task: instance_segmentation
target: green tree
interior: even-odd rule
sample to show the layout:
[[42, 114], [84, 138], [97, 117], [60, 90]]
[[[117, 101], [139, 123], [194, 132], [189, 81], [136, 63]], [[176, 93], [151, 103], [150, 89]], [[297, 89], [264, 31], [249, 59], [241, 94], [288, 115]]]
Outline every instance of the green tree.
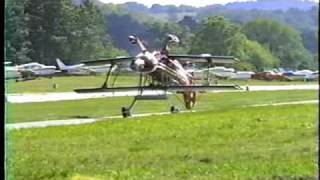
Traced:
[[277, 22], [269, 20], [256, 20], [246, 24], [243, 29], [243, 31], [247, 36], [251, 40], [257, 41], [265, 47], [269, 49], [273, 55], [280, 59], [280, 66], [290, 68], [297, 68], [302, 64], [308, 67], [312, 67], [312, 58], [310, 54], [304, 47], [302, 43], [302, 40], [298, 32], [297, 32], [288, 26], [283, 25]]
[[23, 4], [24, 4], [26, 0], [17, 1], [15, 0], [6, 0], [5, 3], [5, 60], [13, 62], [14, 64], [22, 62], [23, 63], [30, 62], [31, 60], [27, 55], [30, 51], [31, 50], [27, 47], [30, 43], [26, 37], [28, 33], [28, 29], [26, 27], [25, 18], [27, 18], [23, 16]]
[[5, 46], [6, 60], [18, 63], [23, 63], [31, 61], [35, 61], [47, 64], [55, 64], [55, 58], [65, 59], [67, 63], [76, 63], [83, 59], [115, 56], [126, 53], [115, 48], [112, 44], [109, 36], [100, 11], [88, 0], [84, 0], [80, 6], [73, 4], [71, 0], [11, 0], [6, 2], [5, 14], [6, 16], [5, 22], [6, 26], [5, 31]]
[[237, 57], [242, 62], [237, 66], [241, 69], [256, 70], [261, 70], [265, 68], [274, 67], [278, 64], [278, 59], [274, 57], [271, 53], [257, 42], [252, 41], [248, 40], [246, 36], [242, 33], [240, 27], [228, 21], [222, 17], [217, 16], [213, 17], [210, 17], [205, 21], [202, 24], [199, 31], [195, 35], [194, 39], [192, 41], [190, 53], [197, 54], [205, 53], [209, 53], [215, 55], [229, 55]]
[[54, 37], [59, 31], [61, 26], [58, 20], [63, 17], [61, 13], [61, 4], [62, 0], [53, 1], [47, 0], [31, 0], [26, 2], [24, 5], [24, 14], [26, 18], [25, 22], [28, 30], [29, 30], [28, 34], [26, 38], [30, 41], [29, 47], [31, 50], [27, 55], [34, 61], [35, 61], [47, 64], [52, 64], [57, 54], [56, 49], [59, 44], [55, 41]]
[[253, 65], [256, 70], [261, 71], [265, 69], [266, 68], [270, 68], [277, 67], [279, 62], [279, 60], [271, 54], [271, 52], [266, 49], [257, 42], [248, 40], [246, 40], [244, 46], [245, 56], [247, 56], [245, 60]]
[[226, 20], [220, 16], [213, 17], [209, 17], [206, 21], [204, 21], [201, 25], [198, 32], [196, 32], [195, 37], [192, 42], [190, 53], [209, 53], [217, 55], [231, 55], [233, 54], [230, 48], [234, 49], [238, 49], [237, 45], [242, 42], [238, 40], [242, 38], [240, 34], [240, 28]]

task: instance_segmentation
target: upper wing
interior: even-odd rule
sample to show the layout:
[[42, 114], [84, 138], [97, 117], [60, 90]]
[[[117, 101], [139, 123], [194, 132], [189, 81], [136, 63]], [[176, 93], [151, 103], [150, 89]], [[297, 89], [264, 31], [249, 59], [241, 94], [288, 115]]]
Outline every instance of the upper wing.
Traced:
[[141, 86], [121, 87], [116, 87], [106, 88], [102, 87], [98, 88], [82, 89], [75, 89], [74, 91], [78, 93], [86, 93], [105, 92], [118, 92], [137, 91], [142, 89], [145, 90], [159, 90], [175, 92], [181, 92], [188, 91], [186, 92], [195, 91], [211, 91], [220, 90], [218, 91], [225, 90], [242, 90], [241, 86], [235, 85], [197, 85], [183, 86], [178, 85], [174, 86]]
[[221, 64], [231, 64], [237, 61], [239, 61], [238, 59], [232, 56], [214, 56], [206, 54], [201, 54], [203, 55], [169, 55], [168, 57], [172, 59], [175, 59], [179, 61], [188, 61], [198, 63], [204, 63]]
[[128, 62], [132, 61], [134, 58], [135, 57], [117, 57], [115, 58], [99, 59], [95, 60], [85, 61], [81, 61], [81, 63], [83, 63], [87, 65], [92, 64], [115, 64], [119, 63]]

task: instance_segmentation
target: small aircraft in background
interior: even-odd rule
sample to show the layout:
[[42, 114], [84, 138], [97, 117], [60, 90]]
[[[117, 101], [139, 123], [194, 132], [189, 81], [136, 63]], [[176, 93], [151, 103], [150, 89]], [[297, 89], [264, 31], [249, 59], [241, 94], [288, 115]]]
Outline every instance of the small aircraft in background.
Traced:
[[[196, 83], [193, 73], [186, 70], [185, 67], [198, 63], [206, 65], [207, 69], [214, 65], [233, 64], [237, 59], [231, 56], [213, 56], [209, 54], [195, 55], [179, 55], [169, 54], [169, 45], [176, 44], [180, 42], [178, 37], [172, 34], [168, 34], [162, 49], [159, 51], [149, 51], [144, 43], [135, 35], [129, 36], [129, 42], [132, 44], [137, 44], [142, 52], [135, 56], [127, 57], [122, 57], [107, 59], [102, 59], [90, 61], [84, 61], [83, 64], [93, 64], [102, 63], [111, 65], [106, 75], [106, 79], [102, 86], [98, 88], [84, 89], [75, 89], [75, 91], [79, 93], [102, 92], [114, 92], [129, 91], [133, 90], [138, 91], [138, 95], [134, 99], [129, 107], [125, 107], [121, 108], [123, 117], [131, 116], [131, 112], [137, 100], [151, 100], [168, 99], [167, 95], [167, 91], [174, 92], [182, 95], [185, 108], [189, 110], [195, 106], [198, 92], [210, 91], [227, 89], [228, 90], [237, 90], [242, 89], [236, 85], [210, 85], [210, 77], [208, 72], [206, 80], [208, 81], [207, 85], [200, 85]], [[138, 72], [140, 76], [138, 86], [122, 87], [114, 87], [119, 71], [116, 72], [111, 83], [112, 68], [117, 65], [130, 62], [130, 68], [134, 71]], [[150, 95], [143, 95], [144, 90], [157, 90], [164, 91], [164, 94]], [[179, 112], [179, 109], [171, 105], [170, 110], [172, 113]]]
[[35, 62], [13, 66], [9, 66], [9, 64], [13, 64], [10, 62], [5, 62], [5, 69], [6, 75], [5, 73], [6, 79], [16, 79], [16, 81], [23, 81], [36, 79], [38, 77], [51, 77], [56, 73], [60, 71], [57, 71], [55, 66], [49, 66]]
[[65, 65], [58, 57], [56, 60], [57, 65], [59, 70], [61, 70], [61, 74], [68, 75], [89, 75], [94, 73], [94, 72], [86, 68], [84, 68], [85, 64], [81, 63], [82, 64], [70, 65]]
[[46, 77], [50, 78], [54, 76], [57, 72], [61, 72], [57, 70], [56, 71], [56, 66], [49, 66], [36, 62], [32, 62], [30, 63], [14, 66], [18, 69], [19, 73], [20, 71], [21, 77], [15, 80], [18, 82], [21, 81], [33, 80], [36, 79], [40, 77]]
[[232, 68], [227, 68], [223, 66], [217, 66], [210, 68], [206, 69], [194, 70], [193, 73], [196, 78], [201, 79], [205, 78], [206, 74], [209, 73], [213, 76], [218, 78], [219, 79], [227, 79], [233, 75], [235, 74], [235, 70]]
[[237, 72], [230, 76], [228, 79], [239, 80], [248, 80], [252, 78], [252, 77], [255, 73], [251, 71], [237, 71]]
[[17, 66], [11, 66], [12, 62], [6, 61], [5, 63], [4, 61], [5, 69], [5, 79], [17, 79], [21, 77], [21, 72], [20, 74], [19, 70]]
[[[87, 66], [83, 63], [74, 65], [65, 65], [58, 57], [56, 60], [59, 70], [61, 70], [61, 74], [68, 75], [93, 75], [104, 74], [109, 70], [110, 64], [97, 66]], [[116, 68], [115, 66], [113, 70]]]
[[24, 72], [32, 72], [34, 75], [39, 76], [52, 75], [56, 73], [57, 72], [56, 67], [57, 66], [49, 66], [42, 64], [41, 64], [37, 62], [30, 62], [32, 63], [23, 64], [18, 66], [19, 71]]
[[301, 70], [297, 71], [288, 71], [281, 74], [292, 80], [307, 80], [309, 76], [310, 78], [314, 72], [310, 70]]

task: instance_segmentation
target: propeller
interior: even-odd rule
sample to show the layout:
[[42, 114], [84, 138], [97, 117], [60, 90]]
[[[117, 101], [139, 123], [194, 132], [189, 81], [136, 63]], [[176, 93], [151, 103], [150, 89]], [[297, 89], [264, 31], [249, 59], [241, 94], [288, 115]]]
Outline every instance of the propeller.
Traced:
[[175, 35], [171, 34], [167, 34], [167, 42], [170, 43], [175, 44], [173, 43], [179, 44], [180, 42], [179, 38]]
[[136, 44], [137, 42], [137, 37], [135, 35], [131, 35], [127, 38], [129, 38], [129, 42], [132, 44]]

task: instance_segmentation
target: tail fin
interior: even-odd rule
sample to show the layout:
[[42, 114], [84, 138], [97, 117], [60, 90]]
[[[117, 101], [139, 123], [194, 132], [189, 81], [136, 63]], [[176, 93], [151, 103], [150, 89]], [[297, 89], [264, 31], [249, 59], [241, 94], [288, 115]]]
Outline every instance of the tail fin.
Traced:
[[67, 66], [58, 58], [56, 58], [56, 62], [58, 66], [59, 69], [62, 70], [66, 69]]

